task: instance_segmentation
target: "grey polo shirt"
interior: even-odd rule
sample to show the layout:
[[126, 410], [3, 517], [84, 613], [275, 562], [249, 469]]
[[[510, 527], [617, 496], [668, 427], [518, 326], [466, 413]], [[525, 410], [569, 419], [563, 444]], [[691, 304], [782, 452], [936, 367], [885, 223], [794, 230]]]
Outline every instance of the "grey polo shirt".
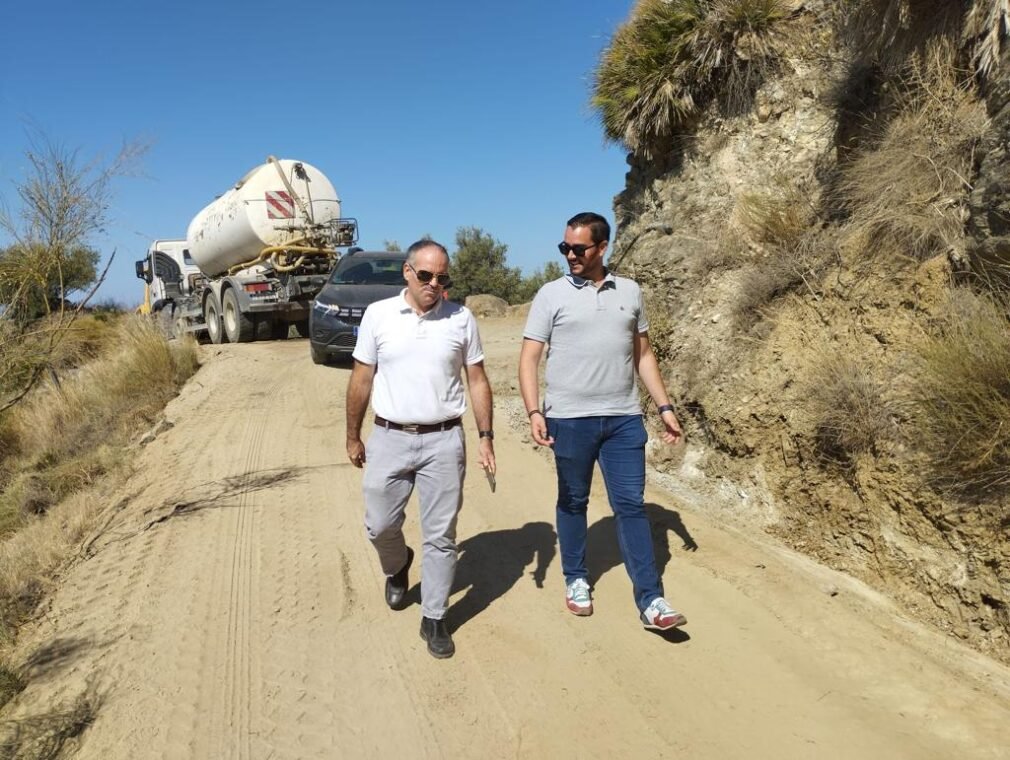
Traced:
[[598, 289], [591, 281], [569, 275], [545, 284], [532, 301], [523, 337], [547, 344], [545, 415], [558, 418], [642, 414], [636, 386], [633, 341], [635, 334], [647, 331], [648, 326], [641, 289], [635, 281], [608, 273]]

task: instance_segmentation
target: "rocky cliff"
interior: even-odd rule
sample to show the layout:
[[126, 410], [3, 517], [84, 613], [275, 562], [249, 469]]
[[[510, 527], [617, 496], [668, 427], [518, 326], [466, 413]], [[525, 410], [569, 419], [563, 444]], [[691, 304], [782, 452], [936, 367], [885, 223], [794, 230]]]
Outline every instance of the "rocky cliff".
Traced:
[[1010, 156], [1007, 152], [1010, 87], [991, 87], [987, 110], [976, 84], [959, 73], [957, 53], [937, 39], [909, 48], [909, 56], [891, 69], [845, 44], [827, 5], [794, 3], [777, 44], [776, 64], [754, 90], [746, 108], [731, 112], [714, 98], [682, 135], [668, 138], [660, 151], [630, 153], [626, 186], [614, 201], [619, 231], [610, 265], [647, 287], [653, 339], [690, 440], [677, 459], [653, 451], [653, 465], [713, 515], [769, 531], [791, 546], [858, 577], [895, 598], [911, 614], [1010, 662], [1010, 514], [1004, 489], [990, 485], [972, 489], [933, 477], [937, 452], [925, 450], [918, 439], [930, 392], [920, 380], [924, 338], [976, 295], [954, 277], [981, 251], [990, 259], [1010, 252], [1010, 216], [1004, 191], [1010, 184]]

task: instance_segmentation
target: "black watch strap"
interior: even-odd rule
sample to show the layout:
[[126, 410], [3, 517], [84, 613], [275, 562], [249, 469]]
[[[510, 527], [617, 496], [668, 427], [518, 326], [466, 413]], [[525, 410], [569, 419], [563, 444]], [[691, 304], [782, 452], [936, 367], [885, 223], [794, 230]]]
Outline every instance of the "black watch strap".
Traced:
[[478, 432], [480, 438], [487, 438], [493, 441], [494, 437], [494, 432], [491, 430], [482, 430]]

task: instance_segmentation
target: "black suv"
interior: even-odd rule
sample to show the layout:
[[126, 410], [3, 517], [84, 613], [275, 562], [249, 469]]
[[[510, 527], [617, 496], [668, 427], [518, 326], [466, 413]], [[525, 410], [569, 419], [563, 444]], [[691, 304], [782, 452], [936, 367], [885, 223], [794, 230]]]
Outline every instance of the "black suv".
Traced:
[[354, 349], [361, 319], [366, 307], [373, 302], [396, 295], [404, 288], [403, 265], [406, 259], [406, 252], [353, 250], [340, 259], [313, 303], [309, 323], [310, 349], [313, 363], [322, 364], [333, 358], [349, 357]]

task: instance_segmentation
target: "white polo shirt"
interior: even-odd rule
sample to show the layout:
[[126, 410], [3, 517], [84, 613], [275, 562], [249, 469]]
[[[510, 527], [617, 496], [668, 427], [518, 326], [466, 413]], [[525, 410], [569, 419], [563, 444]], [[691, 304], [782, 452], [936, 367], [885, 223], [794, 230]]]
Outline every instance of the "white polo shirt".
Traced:
[[404, 290], [397, 296], [375, 302], [368, 306], [362, 318], [353, 357], [357, 361], [376, 367], [371, 400], [372, 408], [378, 416], [399, 424], [433, 424], [464, 415], [466, 409], [466, 397], [461, 375], [462, 367], [482, 362], [484, 355], [475, 319], [469, 309], [459, 304], [441, 299], [429, 312], [419, 316], [407, 303]]

